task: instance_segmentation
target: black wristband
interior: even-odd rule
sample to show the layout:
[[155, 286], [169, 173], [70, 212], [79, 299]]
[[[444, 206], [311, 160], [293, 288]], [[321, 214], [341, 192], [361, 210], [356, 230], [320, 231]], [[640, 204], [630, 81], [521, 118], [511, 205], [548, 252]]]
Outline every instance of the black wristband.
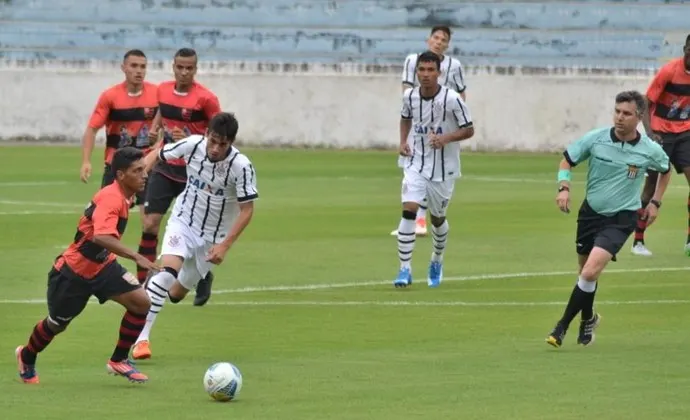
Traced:
[[661, 202], [656, 200], [652, 200], [654, 199], [650, 200], [650, 204], [656, 205], [655, 206], [659, 209], [661, 206]]

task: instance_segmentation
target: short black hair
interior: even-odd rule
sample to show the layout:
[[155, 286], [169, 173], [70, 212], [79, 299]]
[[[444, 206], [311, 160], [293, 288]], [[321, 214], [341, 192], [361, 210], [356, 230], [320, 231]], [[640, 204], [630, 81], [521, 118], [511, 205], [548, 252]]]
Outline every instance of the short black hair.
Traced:
[[196, 51], [194, 49], [190, 48], [181, 48], [175, 53], [174, 58], [181, 57], [185, 58], [192, 57], [196, 57], [197, 55]]
[[131, 56], [140, 57], [146, 58], [146, 57], [145, 53], [141, 50], [137, 49], [131, 49], [124, 54], [123, 61], [124, 61]]
[[438, 31], [440, 31], [444, 32], [447, 36], [449, 40], [451, 39], [451, 35], [452, 35], [451, 29], [447, 26], [441, 25], [437, 25], [439, 26], [434, 26], [431, 30], [430, 35], [432, 35]]
[[419, 63], [426, 62], [434, 62], [436, 65], [437, 70], [440, 70], [441, 62], [441, 61], [438, 55], [431, 51], [426, 51], [419, 55], [417, 61], [417, 66]]
[[137, 161], [143, 158], [144, 154], [142, 150], [129, 146], [116, 150], [113, 156], [111, 163], [112, 174], [115, 176], [117, 175], [117, 171], [126, 171], [130, 167]]
[[686, 38], [685, 44], [686, 46], [690, 46], [690, 34], [688, 34]]
[[646, 110], [646, 100], [644, 96], [639, 92], [634, 90], [624, 91], [617, 94], [615, 98], [615, 104], [630, 102], [635, 103], [637, 110], [638, 115], [640, 116], [644, 114]]
[[208, 125], [208, 131], [223, 137], [231, 142], [234, 142], [236, 136], [239, 128], [238, 122], [233, 113], [224, 112], [220, 112], [211, 119]]

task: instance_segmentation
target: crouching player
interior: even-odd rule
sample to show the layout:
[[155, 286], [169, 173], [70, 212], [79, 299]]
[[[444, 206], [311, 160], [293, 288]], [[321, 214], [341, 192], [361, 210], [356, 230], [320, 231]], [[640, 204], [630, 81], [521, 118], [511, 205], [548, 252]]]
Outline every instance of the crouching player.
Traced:
[[91, 296], [96, 296], [101, 304], [110, 299], [124, 306], [126, 311], [121, 322], [117, 344], [113, 353], [106, 366], [110, 373], [123, 376], [133, 382], [145, 382], [149, 379], [135, 368], [128, 360], [129, 352], [144, 325], [151, 301], [136, 278], [118, 263], [115, 255], [130, 259], [150, 270], [158, 270], [157, 266], [141, 255], [127, 248], [120, 240], [125, 231], [131, 202], [146, 186], [146, 173], [142, 150], [126, 147], [115, 151], [110, 167], [116, 180], [96, 193], [79, 221], [74, 241], [55, 261], [48, 275], [47, 303], [49, 315], [35, 326], [26, 345], [17, 347], [15, 352], [21, 380], [26, 383], [37, 384], [40, 380], [35, 368], [37, 356], [82, 312]]

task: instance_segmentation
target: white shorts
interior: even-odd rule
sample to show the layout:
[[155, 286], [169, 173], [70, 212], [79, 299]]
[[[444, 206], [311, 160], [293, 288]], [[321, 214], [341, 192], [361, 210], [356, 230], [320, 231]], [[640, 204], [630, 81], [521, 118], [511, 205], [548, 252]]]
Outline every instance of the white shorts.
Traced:
[[207, 253], [214, 244], [206, 241], [201, 238], [195, 233], [185, 224], [175, 221], [172, 218], [168, 220], [163, 241], [161, 248], [161, 255], [173, 255], [182, 257], [184, 261], [182, 268], [178, 274], [178, 280], [182, 286], [189, 290], [195, 289], [198, 282], [206, 276], [210, 270], [213, 264], [205, 260]]
[[452, 179], [444, 181], [429, 181], [417, 172], [412, 170], [405, 170], [402, 182], [402, 188], [401, 199], [403, 203], [408, 202], [414, 202], [419, 204], [423, 204], [426, 197], [428, 209], [432, 216], [441, 217], [445, 217], [448, 205], [452, 197], [456, 179]]

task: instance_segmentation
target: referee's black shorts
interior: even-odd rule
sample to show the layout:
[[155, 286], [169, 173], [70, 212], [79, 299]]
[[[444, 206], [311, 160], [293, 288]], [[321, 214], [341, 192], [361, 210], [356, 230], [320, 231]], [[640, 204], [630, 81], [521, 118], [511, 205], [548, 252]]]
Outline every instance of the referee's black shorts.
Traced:
[[576, 252], [580, 255], [589, 255], [592, 250], [595, 246], [604, 249], [613, 255], [613, 261], [616, 261], [616, 256], [634, 230], [637, 222], [637, 212], [625, 210], [610, 216], [606, 216], [595, 212], [585, 199], [578, 212], [576, 237]]

